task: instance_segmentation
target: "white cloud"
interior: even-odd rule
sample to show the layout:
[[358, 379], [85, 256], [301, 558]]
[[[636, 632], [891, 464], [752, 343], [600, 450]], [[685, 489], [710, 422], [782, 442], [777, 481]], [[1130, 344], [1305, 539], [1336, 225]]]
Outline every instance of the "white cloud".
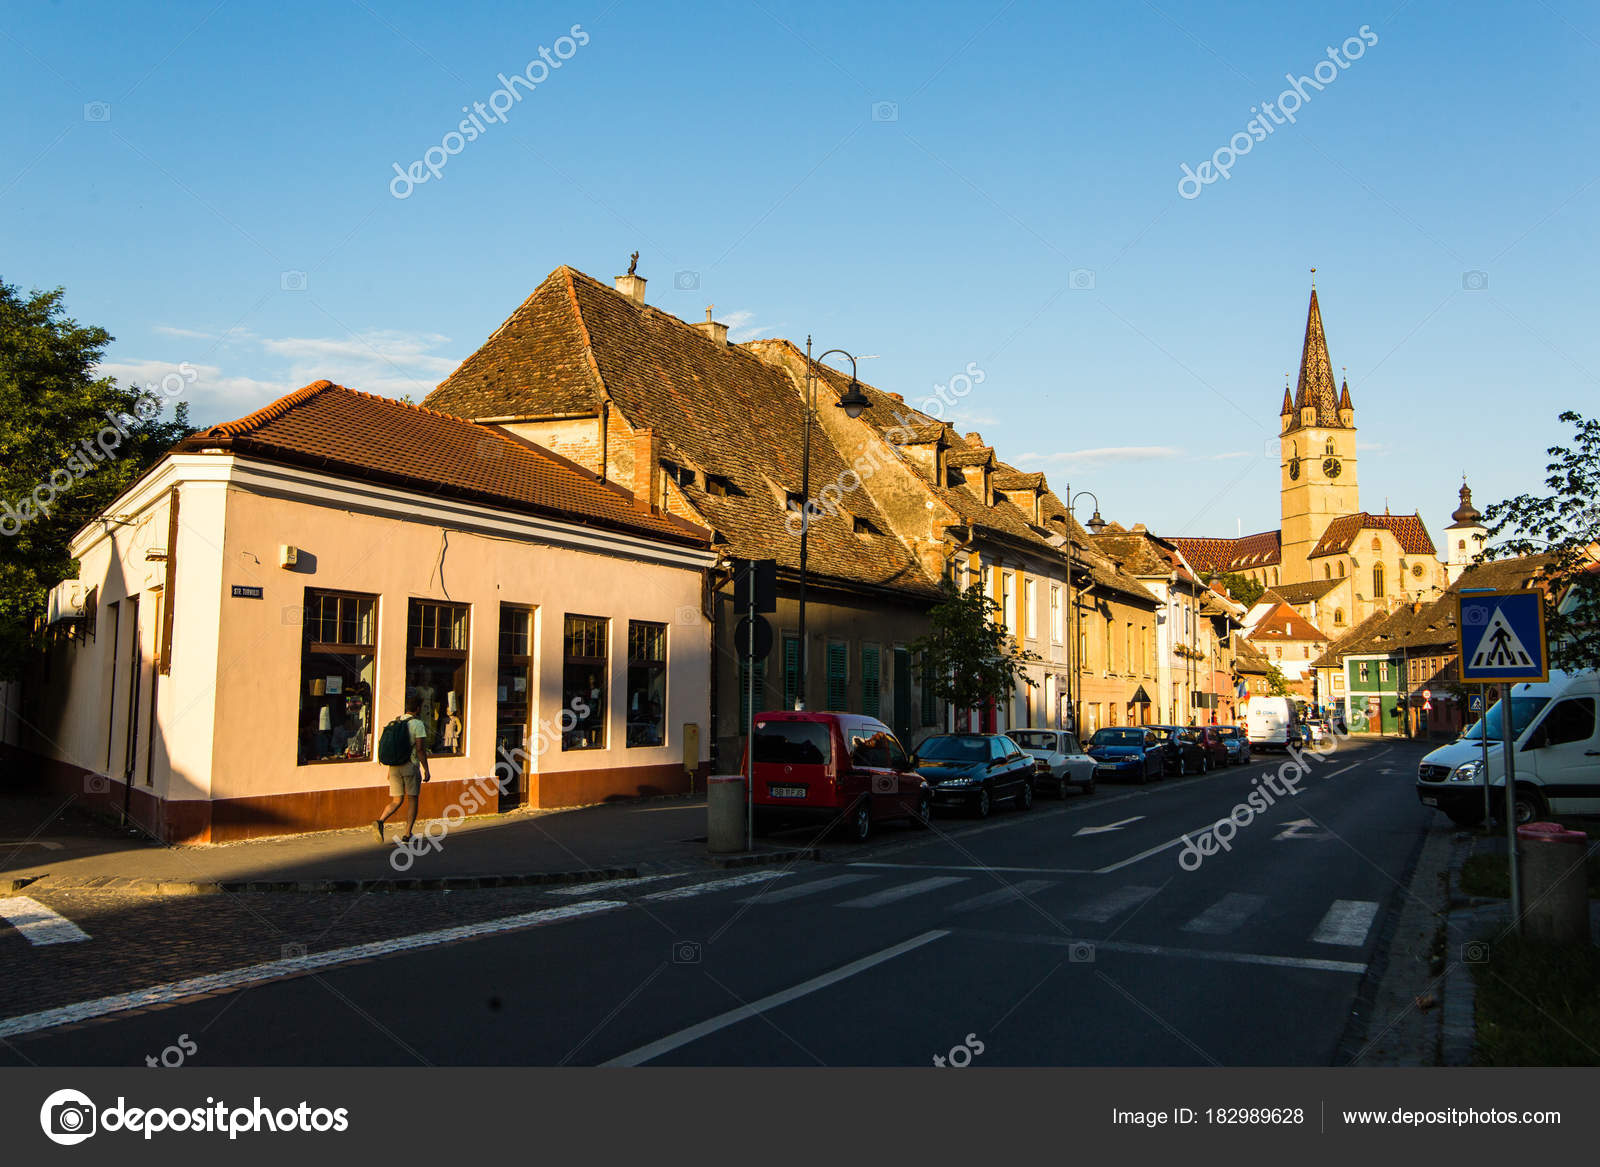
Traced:
[[185, 339], [214, 339], [214, 334], [166, 325], [154, 325], [151, 330], [158, 334]]
[[1034, 452], [1021, 455], [1018, 459], [1018, 463], [1100, 463], [1138, 461], [1177, 458], [1183, 455], [1183, 450], [1166, 446], [1122, 446], [1093, 448], [1045, 454]]
[[770, 326], [753, 324], [754, 312], [746, 310], [736, 310], [722, 314], [720, 321], [729, 327], [729, 338], [734, 343], [742, 343], [768, 335], [775, 335], [782, 325]]

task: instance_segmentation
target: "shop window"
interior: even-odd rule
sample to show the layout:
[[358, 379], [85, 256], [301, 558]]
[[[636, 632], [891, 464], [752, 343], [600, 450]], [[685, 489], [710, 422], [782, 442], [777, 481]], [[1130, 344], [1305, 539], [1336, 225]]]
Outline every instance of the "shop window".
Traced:
[[659, 746], [665, 744], [666, 624], [630, 621], [628, 636], [628, 697], [627, 746]]
[[605, 749], [606, 743], [606, 707], [609, 621], [604, 618], [567, 615], [564, 622], [563, 681], [564, 710], [570, 710], [573, 716], [562, 721], [572, 727], [563, 733], [563, 750]]
[[302, 622], [303, 645], [298, 708], [298, 763], [362, 761], [371, 760], [375, 702], [377, 619], [377, 596], [306, 589]]
[[412, 599], [409, 604], [406, 667], [406, 696], [420, 698], [419, 716], [428, 731], [425, 741], [429, 755], [451, 756], [465, 754], [465, 742], [469, 606]]
[[[534, 612], [530, 609], [502, 603], [500, 610], [497, 681], [496, 726], [496, 759], [505, 758], [500, 750], [511, 752], [526, 747], [532, 724], [534, 685], [532, 638]], [[522, 790], [522, 775], [518, 775], [517, 792]]]

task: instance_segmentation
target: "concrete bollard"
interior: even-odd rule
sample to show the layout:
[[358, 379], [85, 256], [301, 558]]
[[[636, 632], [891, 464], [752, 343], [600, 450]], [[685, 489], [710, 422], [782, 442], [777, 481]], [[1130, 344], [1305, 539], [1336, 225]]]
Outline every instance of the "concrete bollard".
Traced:
[[1550, 944], [1589, 944], [1591, 937], [1587, 891], [1586, 855], [1588, 839], [1584, 833], [1568, 830], [1555, 823], [1541, 822], [1518, 827], [1517, 834], [1520, 850], [1524, 913], [1524, 934], [1529, 940]]
[[742, 775], [709, 777], [707, 792], [707, 838], [708, 850], [713, 853], [730, 853], [746, 851], [747, 834], [746, 781]]

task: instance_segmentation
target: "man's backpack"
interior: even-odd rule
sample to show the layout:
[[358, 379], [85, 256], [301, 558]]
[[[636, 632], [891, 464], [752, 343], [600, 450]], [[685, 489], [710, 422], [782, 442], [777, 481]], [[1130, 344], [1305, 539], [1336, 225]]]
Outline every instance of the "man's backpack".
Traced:
[[411, 720], [410, 716], [402, 716], [392, 721], [385, 726], [378, 741], [377, 752], [379, 763], [388, 766], [397, 766], [409, 764], [412, 760], [413, 749], [411, 732], [409, 726]]

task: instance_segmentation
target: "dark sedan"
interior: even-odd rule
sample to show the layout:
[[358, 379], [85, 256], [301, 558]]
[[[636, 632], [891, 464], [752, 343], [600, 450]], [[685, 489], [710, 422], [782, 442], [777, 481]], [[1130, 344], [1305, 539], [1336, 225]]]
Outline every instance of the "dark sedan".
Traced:
[[1163, 739], [1166, 750], [1166, 772], [1179, 775], [1208, 772], [1211, 766], [1210, 754], [1201, 741], [1195, 727], [1151, 726]]
[[1213, 728], [1226, 750], [1228, 763], [1236, 765], [1249, 763], [1251, 759], [1248, 735], [1243, 727], [1232, 725], [1220, 725]]
[[1104, 728], [1095, 732], [1085, 750], [1096, 762], [1095, 779], [1131, 781], [1142, 783], [1163, 777], [1165, 756], [1164, 742], [1149, 727], [1129, 727], [1125, 728]]
[[1230, 753], [1216, 726], [1200, 726], [1191, 728], [1187, 732], [1193, 734], [1207, 755], [1208, 768], [1225, 768], [1230, 762]]
[[1019, 748], [1010, 738], [996, 734], [950, 734], [929, 737], [918, 745], [912, 764], [931, 787], [934, 808], [957, 806], [967, 809], [981, 818], [989, 815], [996, 801], [1010, 799], [1019, 811], [1031, 807], [1033, 799], [1034, 759]]

